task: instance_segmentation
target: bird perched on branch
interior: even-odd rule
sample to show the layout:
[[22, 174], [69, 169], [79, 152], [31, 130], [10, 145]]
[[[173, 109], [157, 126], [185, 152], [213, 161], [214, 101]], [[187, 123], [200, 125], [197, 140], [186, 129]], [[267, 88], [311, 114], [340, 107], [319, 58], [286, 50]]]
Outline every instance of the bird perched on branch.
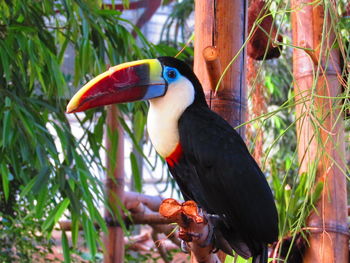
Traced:
[[161, 57], [157, 59], [149, 59], [126, 63], [113, 67], [90, 81], [76, 93], [67, 106], [67, 113], [83, 111], [95, 107], [116, 103], [130, 102], [140, 100], [148, 100], [150, 104], [147, 121], [148, 132], [153, 145], [159, 154], [164, 157], [173, 176], [186, 200], [193, 200], [209, 214], [217, 215], [218, 221], [214, 228], [212, 239], [214, 246], [232, 255], [232, 249], [244, 258], [253, 257], [255, 263], [267, 263], [267, 244], [275, 241], [278, 236], [278, 218], [273, 196], [264, 175], [250, 154], [244, 142], [238, 133], [223, 119], [217, 114], [210, 110], [206, 102], [202, 86], [192, 70], [183, 61], [170, 57]]

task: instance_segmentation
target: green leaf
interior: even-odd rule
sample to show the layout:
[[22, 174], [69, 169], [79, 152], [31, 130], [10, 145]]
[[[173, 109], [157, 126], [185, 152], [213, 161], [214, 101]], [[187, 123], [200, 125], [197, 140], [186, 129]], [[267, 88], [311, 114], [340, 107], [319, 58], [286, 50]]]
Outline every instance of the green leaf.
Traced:
[[9, 171], [6, 164], [1, 164], [1, 172], [2, 180], [3, 190], [5, 198], [5, 201], [7, 201], [9, 197]]
[[7, 52], [6, 53], [5, 48], [6, 47], [2, 46], [7, 44], [2, 42], [4, 41], [0, 41], [0, 57], [2, 64], [2, 69], [4, 70], [6, 81], [9, 82], [11, 81], [11, 73], [9, 63], [9, 58]]
[[64, 261], [65, 263], [69, 263], [71, 262], [70, 253], [69, 245], [68, 240], [66, 234], [64, 230], [62, 230], [61, 238], [62, 244], [63, 253], [64, 257]]
[[251, 263], [252, 261], [252, 259], [245, 259], [239, 256], [237, 256], [237, 258], [227, 255], [225, 259], [225, 263]]
[[84, 213], [82, 216], [83, 228], [85, 236], [86, 241], [88, 245], [90, 251], [93, 256], [95, 256], [97, 252], [96, 240], [95, 229], [92, 223], [87, 217]]
[[44, 231], [46, 231], [53, 227], [58, 221], [68, 206], [70, 202], [71, 201], [67, 198], [64, 199], [64, 200], [55, 207], [55, 209], [50, 212], [46, 220], [43, 224], [42, 227]]
[[135, 112], [133, 117], [134, 117], [133, 123], [134, 135], [137, 142], [141, 141], [142, 137], [143, 137], [145, 125], [146, 123], [146, 119], [143, 112], [139, 110]]
[[32, 189], [36, 181], [37, 177], [37, 176], [33, 178], [32, 178], [25, 186], [22, 190], [20, 194], [21, 199], [22, 198], [28, 195], [28, 194]]
[[67, 198], [65, 198], [58, 206], [58, 208], [54, 216], [54, 224], [57, 223], [60, 218], [64, 212], [67, 208], [70, 203], [70, 200]]
[[321, 182], [318, 182], [312, 194], [311, 199], [312, 204], [315, 205], [316, 203], [319, 199], [321, 195], [323, 188], [323, 182], [319, 181]]
[[132, 173], [132, 177], [134, 181], [135, 190], [138, 192], [141, 192], [142, 190], [142, 180], [138, 165], [137, 160], [134, 153], [132, 151], [130, 154], [130, 158]]
[[[8, 109], [9, 110], [5, 110], [4, 115], [3, 122], [2, 141], [3, 146], [5, 147], [10, 143], [11, 135], [11, 111]], [[8, 108], [12, 107], [11, 106], [11, 101], [7, 96], [5, 99], [5, 107]]]
[[[20, 211], [28, 215], [24, 218], [20, 216], [15, 220], [23, 220], [24, 229], [16, 227], [15, 231], [25, 231], [19, 236], [25, 236], [28, 244], [37, 244], [42, 247], [41, 243], [31, 239], [32, 232], [24, 233], [31, 224], [30, 217], [35, 220], [44, 236], [49, 236], [54, 225], [68, 209], [73, 222], [72, 241], [77, 245], [79, 224], [83, 214], [86, 218], [84, 234], [89, 238], [85, 240], [91, 250], [89, 254], [96, 254], [99, 236], [93, 224], [97, 222], [103, 230], [108, 231], [103, 217], [96, 207], [96, 203], [104, 203], [103, 182], [89, 171], [104, 170], [103, 163], [98, 155], [104, 138], [105, 112], [96, 124], [96, 115], [88, 112], [81, 123], [83, 134], [78, 140], [73, 136], [70, 125], [64, 112], [68, 97], [88, 79], [107, 68], [106, 63], [115, 64], [157, 55], [155, 50], [137, 28], [128, 20], [120, 18], [121, 12], [114, 10], [100, 10], [101, 0], [97, 2], [65, 0], [61, 1], [28, 1], [24, 4], [16, 0], [0, 3], [0, 14], [3, 26], [0, 31], [0, 117], [0, 190], [3, 194], [3, 201], [14, 199], [14, 208], [20, 206]], [[145, 116], [141, 109], [137, 109], [137, 123], [136, 127], [139, 141], [143, 136]], [[64, 244], [65, 262], [69, 261], [67, 240], [63, 240]], [[129, 29], [134, 29], [139, 36], [137, 43]], [[76, 54], [75, 59], [68, 55], [72, 48]], [[7, 168], [13, 178], [6, 176]], [[18, 253], [23, 253], [21, 246], [18, 246]], [[126, 114], [135, 114], [129, 110]], [[112, 143], [117, 146], [117, 139]], [[78, 119], [83, 115], [77, 114]], [[18, 190], [20, 194], [16, 197]]]
[[61, 47], [60, 53], [58, 54], [57, 59], [59, 65], [61, 65], [63, 61], [64, 55], [66, 51], [66, 49], [69, 43], [69, 39], [67, 37], [64, 41], [63, 45]]
[[78, 221], [76, 216], [72, 216], [72, 222], [71, 226], [72, 226], [71, 232], [72, 236], [72, 241], [73, 247], [76, 247], [78, 242], [79, 234], [79, 221]]
[[47, 187], [47, 185], [44, 185], [38, 195], [37, 202], [37, 206], [36, 204], [35, 209], [36, 217], [40, 219], [44, 217], [43, 216], [46, 211], [47, 202], [49, 201], [49, 191]]

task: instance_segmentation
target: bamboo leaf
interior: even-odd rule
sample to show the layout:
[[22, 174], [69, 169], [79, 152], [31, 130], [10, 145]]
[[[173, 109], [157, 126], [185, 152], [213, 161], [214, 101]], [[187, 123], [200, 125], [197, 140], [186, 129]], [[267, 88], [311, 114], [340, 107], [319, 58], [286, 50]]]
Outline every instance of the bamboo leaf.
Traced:
[[7, 164], [1, 164], [1, 172], [2, 180], [3, 192], [5, 197], [5, 201], [8, 201], [9, 195], [9, 171], [6, 165]]
[[[106, 62], [115, 64], [148, 56], [151, 51], [139, 47], [129, 30], [134, 27], [130, 21], [120, 19], [121, 12], [114, 10], [100, 10], [98, 3], [68, 0], [58, 1], [30, 1], [23, 5], [16, 0], [10, 3], [4, 2], [0, 7], [0, 14], [3, 20], [0, 35], [0, 62], [2, 66], [0, 70], [0, 116], [0, 157], [1, 189], [3, 201], [13, 198], [15, 208], [21, 205], [21, 211], [28, 212], [23, 222], [27, 229], [32, 218], [37, 223], [45, 236], [49, 236], [54, 225], [69, 208], [73, 222], [72, 239], [73, 244], [77, 245], [79, 221], [85, 216], [84, 232], [91, 255], [96, 254], [99, 236], [92, 222], [98, 223], [104, 232], [108, 230], [103, 217], [96, 207], [97, 203], [104, 203], [103, 183], [91, 171], [96, 168], [103, 170], [102, 161], [98, 157], [104, 134], [103, 130], [105, 115], [102, 115], [94, 128], [96, 115], [92, 113], [86, 114], [82, 126], [84, 133], [81, 140], [72, 136], [71, 127], [64, 112], [67, 96], [71, 95], [71, 89], [84, 82], [91, 75], [106, 68]], [[76, 53], [74, 68], [71, 70], [66, 52], [72, 47]], [[68, 240], [63, 232], [62, 237], [65, 261], [69, 261], [69, 247]], [[137, 125], [138, 140], [142, 138], [144, 125]], [[141, 44], [154, 50], [141, 33]], [[19, 198], [11, 193], [14, 184], [20, 191]], [[142, 123], [145, 118], [143, 112], [140, 116]], [[10, 177], [6, 176], [5, 169], [9, 170]], [[12, 183], [11, 175], [16, 180], [16, 184]], [[29, 240], [28, 244], [36, 243]], [[114, 146], [118, 145], [115, 139]], [[32, 236], [23, 234], [28, 238]]]
[[64, 258], [64, 262], [66, 263], [70, 263], [71, 262], [70, 253], [69, 245], [67, 237], [65, 232], [63, 229], [61, 236], [62, 246]]
[[234, 257], [233, 257], [229, 255], [227, 255], [224, 262], [227, 263], [250, 263], [252, 262], [251, 259], [245, 259], [239, 256], [236, 257], [238, 258]]
[[34, 185], [36, 181], [36, 178], [38, 177], [35, 177], [31, 179], [25, 186], [22, 190], [20, 196], [22, 198], [28, 195], [28, 194], [32, 189], [32, 188]]
[[311, 201], [314, 206], [319, 199], [321, 195], [323, 188], [323, 184], [324, 186], [323, 182], [319, 181], [321, 182], [318, 182], [313, 193], [312, 192]]
[[97, 252], [96, 241], [96, 237], [94, 234], [95, 230], [93, 225], [90, 220], [89, 220], [85, 214], [82, 215], [83, 226], [85, 237], [86, 240], [90, 251], [93, 256], [95, 256]]
[[11, 81], [11, 73], [9, 63], [9, 58], [7, 52], [5, 50], [4, 46], [3, 41], [0, 41], [0, 57], [2, 64], [2, 69], [4, 70], [6, 81], [9, 82]]
[[58, 206], [57, 212], [55, 213], [54, 218], [54, 224], [57, 223], [60, 218], [64, 212], [67, 208], [70, 203], [70, 200], [67, 198], [65, 198]]
[[132, 176], [134, 183], [135, 189], [137, 192], [141, 192], [142, 190], [142, 180], [138, 165], [135, 155], [132, 151], [130, 154], [130, 159], [132, 171]]
[[66, 37], [61, 47], [60, 53], [58, 54], [57, 59], [59, 65], [61, 65], [63, 61], [64, 55], [66, 51], [67, 47], [69, 43], [69, 39], [67, 38]]
[[79, 222], [76, 217], [77, 216], [73, 216], [72, 218], [72, 222], [71, 226], [72, 226], [71, 232], [72, 236], [72, 241], [73, 247], [77, 247], [78, 240], [79, 236]]
[[146, 119], [142, 111], [139, 110], [135, 112], [133, 118], [134, 116], [133, 124], [134, 132], [136, 141], [138, 141], [138, 142], [142, 139], [144, 132], [145, 125], [146, 123]]
[[[12, 134], [11, 129], [11, 123], [10, 125], [11, 119], [11, 114], [10, 110], [6, 110], [4, 114], [3, 123], [2, 139], [2, 143], [4, 147], [8, 146], [10, 142], [12, 136], [10, 135]], [[7, 98], [8, 99], [7, 97], [5, 100], [5, 102]]]
[[68, 206], [70, 202], [71, 201], [67, 198], [65, 198], [62, 202], [57, 205], [54, 210], [52, 210], [45, 221], [42, 226], [43, 230], [46, 231], [53, 227], [58, 221]]
[[35, 208], [36, 217], [39, 218], [43, 218], [44, 213], [46, 210], [47, 203], [49, 199], [48, 193], [49, 193], [47, 186], [48, 185], [44, 185], [40, 191], [38, 195], [37, 202], [37, 204]]

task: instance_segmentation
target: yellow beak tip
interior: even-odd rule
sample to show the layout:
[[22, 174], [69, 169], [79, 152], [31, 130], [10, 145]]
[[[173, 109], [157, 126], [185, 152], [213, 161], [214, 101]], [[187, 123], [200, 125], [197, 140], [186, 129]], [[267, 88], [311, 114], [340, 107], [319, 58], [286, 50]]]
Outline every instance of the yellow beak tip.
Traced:
[[67, 114], [73, 113], [75, 111], [76, 107], [73, 105], [72, 105], [71, 101], [70, 101], [67, 106], [66, 111]]

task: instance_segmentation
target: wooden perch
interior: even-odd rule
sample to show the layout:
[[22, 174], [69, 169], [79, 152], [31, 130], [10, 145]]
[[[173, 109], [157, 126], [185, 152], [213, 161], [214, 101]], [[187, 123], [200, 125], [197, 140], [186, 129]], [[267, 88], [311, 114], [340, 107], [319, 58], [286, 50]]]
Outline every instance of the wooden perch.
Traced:
[[211, 244], [204, 245], [207, 239], [210, 234], [210, 231], [207, 219], [206, 219], [203, 211], [198, 209], [197, 204], [193, 201], [187, 201], [181, 204], [175, 200], [170, 198], [163, 201], [159, 208], [159, 213], [166, 218], [170, 219], [174, 222], [178, 224], [180, 228], [179, 232], [179, 236], [182, 240], [186, 242], [188, 248], [191, 252], [194, 257], [192, 257], [193, 261], [191, 262], [212, 263], [219, 263], [220, 261], [217, 255], [213, 253], [214, 246]]
[[[218, 55], [218, 51], [216, 47], [212, 46], [209, 46], [203, 49], [203, 56], [206, 63], [206, 67], [208, 72], [210, 82], [212, 91], [216, 93], [214, 93], [216, 96], [217, 89], [216, 91], [216, 86], [219, 81], [220, 78], [222, 73], [220, 61]], [[223, 88], [223, 82], [221, 82], [218, 90], [222, 90]]]
[[[130, 211], [130, 216], [124, 215], [124, 220], [126, 224], [138, 224], [161, 225], [166, 225], [171, 223], [172, 221], [166, 218], [159, 215], [158, 210], [161, 203], [163, 199], [158, 196], [150, 196], [134, 192], [124, 192], [124, 205], [127, 210]], [[59, 229], [67, 231], [71, 231], [71, 222], [66, 220], [59, 222]], [[118, 226], [120, 224], [110, 217], [106, 217], [107, 224], [112, 225]], [[95, 228], [99, 228], [99, 224], [95, 224]], [[79, 226], [79, 229], [82, 229], [82, 226]]]
[[[126, 192], [124, 196], [124, 205], [131, 213], [129, 217], [124, 216], [125, 224], [147, 224], [151, 226], [153, 230], [152, 238], [157, 242], [156, 238], [160, 233], [164, 234], [175, 246], [180, 246], [179, 237], [186, 242], [188, 248], [194, 256], [192, 263], [200, 262], [207, 263], [220, 263], [219, 254], [212, 253], [214, 248], [212, 244], [203, 246], [209, 234], [210, 229], [204, 212], [199, 210], [195, 202], [191, 201], [187, 201], [182, 204], [173, 199], [163, 199], [157, 196], [149, 196], [133, 192]], [[130, 249], [144, 250], [143, 242], [146, 236], [139, 235], [133, 242], [129, 240], [125, 243], [131, 245]], [[71, 231], [71, 221], [59, 221], [59, 230]], [[164, 245], [162, 240], [158, 250], [163, 258], [167, 250], [174, 248], [174, 246], [168, 245]], [[107, 218], [107, 224], [111, 224], [118, 225], [118, 222]], [[180, 226], [180, 230], [176, 233], [174, 230], [176, 226], [170, 223], [176, 223]], [[99, 228], [99, 224], [95, 224], [95, 228]], [[82, 230], [81, 224], [78, 229]], [[159, 213], [154, 211], [159, 209]]]
[[131, 213], [131, 217], [125, 217], [126, 222], [130, 224], [147, 224], [151, 225], [160, 224], [169, 224], [172, 222], [169, 219], [162, 217], [156, 212], [151, 211], [149, 208], [142, 203], [138, 203], [137, 206], [131, 209], [127, 208]]
[[163, 198], [159, 196], [151, 196], [135, 192], [127, 192], [126, 191], [125, 196], [124, 204], [127, 209], [131, 209], [137, 206], [137, 203], [141, 203], [145, 205], [151, 210], [155, 212], [158, 212], [159, 207], [161, 203], [163, 200]]
[[[146, 251], [156, 248], [165, 262], [167, 262], [167, 254], [169, 250], [180, 247], [180, 241], [177, 235], [175, 235], [175, 226], [170, 224], [173, 220], [163, 217], [157, 212], [163, 199], [158, 196], [150, 196], [133, 192], [125, 192], [124, 199], [124, 207], [130, 212], [129, 216], [124, 215], [123, 219], [126, 225], [131, 224], [148, 224], [152, 229], [152, 233], [145, 234], [124, 239], [125, 246], [127, 246], [129, 250]], [[71, 231], [72, 227], [71, 221], [66, 220], [59, 222], [59, 230]], [[119, 222], [111, 217], [106, 217], [106, 222], [108, 226], [119, 226]], [[158, 234], [163, 234], [167, 237], [168, 241], [164, 240], [160, 242], [158, 239]], [[154, 242], [152, 247], [149, 242], [152, 238]], [[100, 226], [96, 223], [94, 225], [97, 230]], [[79, 225], [79, 230], [82, 230], [82, 225]]]
[[[159, 225], [166, 225], [172, 223], [172, 220], [162, 217], [157, 213], [153, 212], [148, 209], [146, 209], [141, 213], [135, 213], [134, 215], [132, 212], [130, 217], [125, 217], [126, 224], [140, 224]], [[70, 231], [72, 227], [71, 222], [70, 220], [62, 220], [58, 222], [59, 230]], [[109, 218], [106, 218], [107, 223], [108, 225], [119, 226], [119, 223]], [[94, 224], [95, 228], [99, 229], [101, 227], [96, 223]], [[82, 230], [82, 225], [79, 225], [79, 230]]]

